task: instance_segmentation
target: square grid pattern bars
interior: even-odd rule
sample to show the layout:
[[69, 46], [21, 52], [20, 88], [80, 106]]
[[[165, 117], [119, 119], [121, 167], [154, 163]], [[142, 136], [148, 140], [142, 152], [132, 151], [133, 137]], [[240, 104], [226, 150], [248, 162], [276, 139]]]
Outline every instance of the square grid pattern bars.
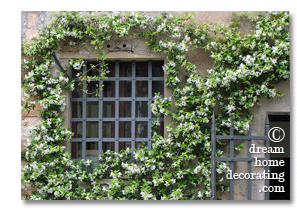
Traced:
[[[72, 159], [78, 160], [85, 159], [93, 159], [94, 163], [98, 163], [98, 156], [109, 150], [119, 152], [120, 150], [130, 148], [132, 152], [136, 149], [147, 147], [149, 151], [152, 146], [151, 136], [152, 125], [151, 123], [155, 118], [151, 111], [151, 105], [154, 99], [155, 93], [159, 93], [164, 97], [164, 82], [163, 61], [156, 61], [136, 62], [138, 61], [126, 62], [117, 61], [108, 63], [109, 73], [106, 80], [91, 80], [90, 82], [84, 81], [82, 85], [87, 84], [87, 93], [82, 90], [82, 86], [79, 86], [79, 79], [74, 77], [78, 71], [73, 71], [73, 78], [75, 81], [75, 89], [72, 93], [71, 101], [72, 111], [71, 121], [73, 136], [71, 140], [71, 153]], [[97, 67], [92, 68], [91, 65], [96, 65], [96, 62], [89, 62], [82, 68], [82, 72], [89, 76], [98, 75], [99, 71]], [[159, 134], [164, 135], [164, 117], [161, 117], [159, 126], [155, 129]], [[95, 92], [102, 83], [104, 86], [99, 92], [99, 97]]]

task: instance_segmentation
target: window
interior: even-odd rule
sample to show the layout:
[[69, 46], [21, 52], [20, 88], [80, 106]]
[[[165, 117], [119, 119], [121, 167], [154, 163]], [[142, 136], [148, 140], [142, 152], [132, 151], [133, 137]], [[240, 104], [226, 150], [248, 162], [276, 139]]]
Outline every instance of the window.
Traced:
[[[71, 101], [72, 109], [71, 124], [74, 135], [71, 140], [71, 155], [74, 160], [87, 159], [94, 159], [95, 164], [98, 160], [97, 156], [109, 150], [119, 152], [120, 150], [129, 148], [133, 151], [142, 147], [146, 147], [150, 150], [152, 146], [151, 135], [151, 123], [155, 118], [151, 111], [151, 103], [153, 102], [155, 94], [159, 92], [164, 96], [164, 82], [163, 61], [131, 62], [124, 62], [117, 61], [113, 62], [109, 62], [109, 70], [108, 79], [104, 80], [93, 80], [89, 82], [87, 87], [88, 93], [83, 92], [78, 85], [79, 81], [76, 77], [75, 89], [72, 93]], [[98, 68], [91, 68], [91, 64], [96, 65], [96, 62], [89, 62], [83, 69], [89, 76], [98, 75]], [[163, 135], [164, 133], [164, 118], [160, 118], [160, 125], [156, 131]], [[103, 83], [103, 90], [99, 90], [99, 96], [96, 96], [96, 89]], [[72, 74], [76, 75], [77, 71]]]

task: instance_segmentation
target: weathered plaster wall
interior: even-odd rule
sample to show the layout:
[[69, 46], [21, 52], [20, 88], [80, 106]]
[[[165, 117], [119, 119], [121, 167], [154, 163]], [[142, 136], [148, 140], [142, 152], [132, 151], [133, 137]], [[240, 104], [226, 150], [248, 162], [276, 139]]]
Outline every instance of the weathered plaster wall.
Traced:
[[[119, 59], [123, 61], [128, 60], [163, 60], [166, 62], [165, 56], [154, 52], [145, 45], [145, 40], [141, 38], [131, 39], [127, 37], [121, 38], [116, 37], [112, 40], [104, 45], [108, 59], [113, 60]], [[272, 112], [290, 112], [290, 82], [287, 81], [276, 86], [285, 93], [283, 97], [270, 100], [266, 99], [261, 100], [263, 106], [251, 109], [256, 115], [252, 125], [252, 129], [253, 135], [264, 135], [265, 118], [267, 113]], [[29, 12], [22, 12], [22, 26], [21, 37], [22, 41], [26, 40], [30, 41], [30, 36], [36, 34], [43, 24], [51, 18], [50, 12], [31, 11]], [[87, 60], [93, 60], [97, 58], [92, 45], [79, 45], [75, 47], [65, 45], [61, 46], [62, 50], [57, 55], [61, 64], [64, 66], [68, 63], [68, 58], [83, 58]], [[201, 49], [197, 49], [188, 53], [188, 59], [196, 65], [198, 73], [203, 74], [207, 69], [211, 69], [214, 63], [210, 57], [210, 53]], [[231, 22], [232, 12], [224, 11], [223, 12], [213, 11], [201, 12], [199, 11], [195, 17], [200, 23], [213, 23], [217, 21], [221, 23], [226, 24]], [[35, 126], [39, 121], [36, 110], [37, 108], [22, 119], [21, 123], [22, 127], [22, 132], [21, 140], [22, 148], [29, 136], [28, 128]], [[247, 180], [236, 180], [234, 187], [235, 191], [234, 200], [247, 200]], [[264, 184], [264, 180], [253, 181], [253, 200], [264, 200], [264, 194], [258, 191]], [[68, 107], [62, 115], [65, 117], [65, 125], [70, 126], [70, 118], [71, 114], [70, 101], [70, 93], [65, 93]], [[247, 163], [238, 163], [235, 167], [236, 172], [247, 172]], [[251, 28], [251, 23], [243, 23], [240, 28], [244, 33], [248, 33]], [[114, 51], [113, 48], [117, 46], [121, 46], [125, 44], [130, 48], [125, 51]], [[245, 157], [247, 154], [247, 148], [240, 153], [239, 157]], [[220, 199], [228, 199], [228, 195], [218, 195]], [[170, 90], [165, 88], [165, 95], [170, 97]], [[159, 12], [143, 12], [152, 16]], [[67, 151], [70, 151], [70, 143], [66, 142]], [[53, 70], [54, 75], [59, 68], [56, 66]], [[257, 145], [262, 146], [264, 142], [255, 142]], [[170, 123], [169, 119], [165, 117], [165, 123]], [[260, 173], [264, 168], [256, 168]], [[177, 11], [173, 13], [185, 13]], [[253, 166], [253, 172], [257, 170]], [[108, 49], [107, 44], [110, 45]]]

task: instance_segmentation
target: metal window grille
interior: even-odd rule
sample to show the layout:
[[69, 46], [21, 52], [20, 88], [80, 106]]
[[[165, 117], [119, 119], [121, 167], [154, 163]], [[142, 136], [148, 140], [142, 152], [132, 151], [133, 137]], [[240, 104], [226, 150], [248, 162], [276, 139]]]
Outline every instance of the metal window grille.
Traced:
[[[98, 156], [108, 150], [119, 152], [121, 149], [128, 148], [132, 149], [132, 156], [135, 149], [145, 146], [150, 150], [152, 146], [151, 133], [152, 128], [151, 123], [155, 118], [151, 111], [151, 105], [157, 92], [164, 94], [164, 73], [162, 69], [163, 61], [131, 62], [124, 62], [116, 61], [108, 63], [110, 72], [106, 80], [92, 80], [87, 85], [88, 92], [86, 93], [80, 90], [78, 86], [79, 79], [73, 78], [76, 82], [76, 91], [73, 92], [71, 100], [72, 108], [72, 115], [71, 119], [74, 135], [71, 140], [71, 148], [72, 158], [76, 160], [85, 159], [93, 159], [94, 163], [98, 163]], [[159, 133], [164, 134], [164, 117], [161, 117], [159, 129], [156, 129]], [[97, 70], [96, 68], [90, 70], [90, 65], [83, 67], [83, 72], [91, 74]], [[103, 89], [99, 91], [99, 96], [95, 95], [94, 90], [103, 83]]]
[[[248, 158], [240, 157], [234, 157], [234, 140], [248, 140], [248, 150], [250, 150], [251, 146], [251, 140], [265, 140], [265, 147], [268, 148], [270, 144], [268, 135], [269, 129], [269, 120], [267, 114], [265, 125], [265, 136], [252, 136], [251, 129], [251, 124], [249, 127], [248, 136], [240, 136], [234, 135], [233, 119], [231, 119], [230, 131], [229, 135], [216, 135], [215, 115], [213, 114], [212, 118], [211, 129], [211, 143], [212, 147], [211, 158], [211, 200], [216, 200], [216, 162], [224, 161], [225, 162], [230, 162], [230, 169], [233, 175], [234, 169], [234, 162], [248, 162], [248, 173], [252, 173], [252, 163], [250, 163], [255, 161], [250, 152], [248, 151]], [[229, 147], [230, 153], [229, 157], [216, 157], [216, 140], [229, 140]], [[230, 188], [230, 200], [234, 200], [234, 180], [230, 178], [229, 182]], [[248, 200], [252, 200], [252, 180], [248, 178]], [[265, 158], [258, 158], [258, 160], [269, 160], [269, 153], [265, 153]], [[265, 192], [265, 200], [269, 200], [269, 192]], [[269, 187], [269, 179], [265, 179], [265, 185]], [[269, 166], [265, 166], [265, 172], [268, 174]]]

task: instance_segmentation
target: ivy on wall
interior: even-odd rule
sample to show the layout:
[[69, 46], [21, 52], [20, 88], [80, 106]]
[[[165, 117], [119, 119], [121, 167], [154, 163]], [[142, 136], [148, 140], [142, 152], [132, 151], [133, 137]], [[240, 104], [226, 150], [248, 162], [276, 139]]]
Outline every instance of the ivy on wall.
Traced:
[[[213, 109], [217, 110], [217, 133], [226, 134], [233, 116], [235, 128], [239, 133], [245, 133], [253, 117], [250, 108], [260, 104], [260, 97], [274, 98], [283, 95], [273, 87], [281, 81], [289, 79], [289, 12], [261, 12], [252, 17], [249, 13], [237, 14], [229, 25], [198, 24], [192, 21], [192, 13], [173, 16], [168, 13], [163, 13], [159, 16], [151, 17], [142, 14], [113, 12], [97, 16], [92, 14], [76, 12], [58, 12], [53, 15], [53, 20], [39, 31], [38, 37], [31, 37], [31, 43], [22, 42], [22, 69], [28, 72], [22, 79], [24, 98], [22, 105], [23, 111], [30, 111], [38, 102], [42, 108], [39, 112], [42, 122], [31, 130], [31, 137], [28, 141], [22, 154], [27, 163], [22, 168], [22, 184], [23, 196], [35, 200], [50, 200], [54, 199], [83, 200], [105, 199], [112, 200], [168, 200], [209, 199], [211, 194], [210, 185], [210, 154], [211, 150], [210, 139], [210, 122]], [[60, 50], [60, 42], [67, 42], [71, 47], [83, 42], [93, 44], [98, 55], [98, 60], [102, 67], [97, 79], [105, 79], [108, 72], [108, 66], [105, 62], [106, 56], [103, 48], [103, 44], [115, 36], [146, 37], [146, 44], [156, 52], [165, 53], [167, 59], [163, 69], [168, 76], [164, 84], [172, 90], [172, 97], [162, 97], [157, 93], [151, 110], [158, 117], [164, 115], [170, 117], [173, 124], [165, 126], [169, 136], [165, 138], [155, 132], [152, 133], [154, 142], [152, 150], [136, 150], [134, 155], [136, 163], [131, 161], [131, 150], [123, 150], [118, 153], [109, 151], [99, 156], [100, 164], [95, 168], [90, 160], [73, 161], [63, 145], [63, 141], [70, 139], [73, 134], [68, 127], [62, 127], [63, 119], [60, 114], [66, 107], [65, 97], [62, 93], [62, 89], [73, 90], [75, 85], [61, 71], [59, 76], [53, 77], [51, 71], [53, 64], [52, 54]], [[196, 70], [196, 66], [186, 59], [187, 52], [199, 48], [208, 51], [216, 64], [202, 76]], [[242, 20], [251, 20], [254, 28], [250, 34], [242, 35], [239, 29]], [[80, 60], [69, 60], [69, 66], [79, 70], [84, 63]], [[221, 161], [217, 166], [217, 171], [220, 175], [228, 170], [228, 165]], [[217, 181], [217, 190], [228, 191], [228, 187], [220, 177]], [[38, 190], [29, 196], [25, 193], [28, 186], [35, 186]], [[103, 185], [98, 181], [105, 178], [112, 179], [109, 185]], [[77, 74], [81, 80], [90, 79], [82, 74]], [[221, 150], [217, 150], [217, 156], [225, 155]], [[158, 118], [152, 125], [160, 125]], [[185, 80], [181, 80], [181, 74], [185, 76]], [[135, 31], [141, 33], [136, 36]]]

